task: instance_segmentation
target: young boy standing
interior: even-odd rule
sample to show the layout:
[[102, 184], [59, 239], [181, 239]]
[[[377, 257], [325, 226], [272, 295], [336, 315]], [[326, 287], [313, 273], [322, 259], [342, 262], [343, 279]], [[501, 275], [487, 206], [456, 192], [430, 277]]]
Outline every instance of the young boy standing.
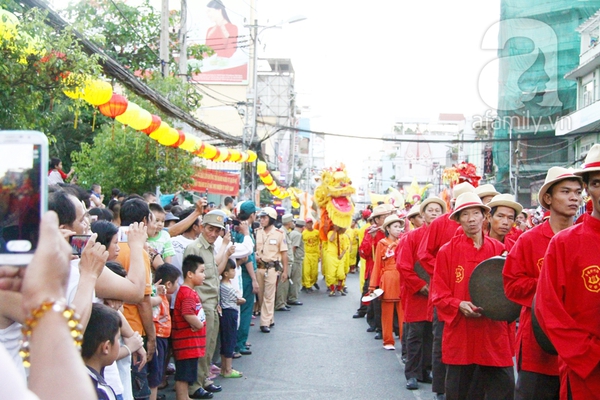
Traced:
[[[188, 390], [189, 384], [195, 382], [197, 378], [198, 358], [205, 356], [206, 334], [206, 329], [204, 324], [206, 319], [199, 297], [194, 288], [203, 284], [205, 278], [204, 269], [205, 271], [204, 261], [201, 257], [194, 255], [188, 255], [183, 261], [182, 269], [184, 281], [179, 290], [175, 301], [171, 337], [176, 365], [175, 380], [176, 400], [189, 400]], [[212, 398], [212, 393], [207, 392], [205, 398]]]
[[117, 358], [119, 354], [120, 344], [119, 340], [120, 334], [121, 320], [117, 312], [109, 307], [98, 303], [93, 303], [90, 318], [84, 334], [81, 353], [84, 362], [95, 387], [99, 400], [116, 400], [116, 396], [113, 390], [106, 382], [103, 375], [103, 371], [105, 367], [111, 365]]
[[226, 378], [238, 378], [242, 377], [242, 373], [231, 368], [233, 356], [237, 338], [238, 306], [247, 302], [234, 287], [231, 282], [236, 273], [236, 263], [230, 257], [222, 273], [222, 277], [220, 285], [220, 305], [222, 310], [222, 314], [220, 318], [221, 366], [221, 370], [220, 375]]
[[154, 278], [154, 283], [158, 285], [156, 297], [152, 297], [153, 313], [153, 319], [157, 336], [156, 343], [156, 354], [148, 364], [148, 378], [149, 386], [151, 391], [150, 400], [156, 400], [158, 391], [158, 386], [162, 383], [164, 376], [165, 359], [168, 354], [168, 340], [171, 334], [172, 326], [169, 303], [168, 298], [179, 289], [179, 285], [178, 280], [180, 275], [180, 271], [175, 266], [165, 263], [156, 270]]

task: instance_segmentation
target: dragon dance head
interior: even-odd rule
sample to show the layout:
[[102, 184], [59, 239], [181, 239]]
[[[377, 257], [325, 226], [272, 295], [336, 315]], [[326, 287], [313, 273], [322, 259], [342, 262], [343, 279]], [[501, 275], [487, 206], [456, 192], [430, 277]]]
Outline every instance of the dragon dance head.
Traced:
[[355, 194], [355, 190], [351, 185], [351, 181], [343, 164], [339, 165], [341, 166], [325, 169], [321, 175], [320, 184], [315, 190], [315, 201], [322, 211], [326, 211], [326, 217], [328, 217], [332, 224], [344, 228], [350, 227], [354, 210], [354, 205], [351, 199], [351, 195]]
[[443, 171], [442, 178], [445, 184], [449, 184], [451, 188], [456, 184], [464, 182], [470, 183], [473, 187], [477, 187], [481, 178], [476, 172], [476, 167], [474, 164], [463, 161], [461, 163], [453, 165], [452, 167], [447, 168]]

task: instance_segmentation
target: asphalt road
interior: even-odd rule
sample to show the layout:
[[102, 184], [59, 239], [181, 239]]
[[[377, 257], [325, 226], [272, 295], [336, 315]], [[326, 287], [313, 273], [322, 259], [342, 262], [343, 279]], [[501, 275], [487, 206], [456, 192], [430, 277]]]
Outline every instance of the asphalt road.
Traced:
[[[374, 334], [366, 332], [367, 325], [365, 319], [351, 319], [359, 303], [358, 276], [350, 274], [347, 283], [350, 293], [346, 296], [329, 297], [324, 289], [324, 281], [319, 281], [321, 291], [310, 294], [301, 293], [302, 306], [294, 306], [290, 312], [275, 312], [275, 325], [268, 334], [259, 332], [258, 321], [251, 329], [249, 340], [253, 354], [233, 360], [233, 368], [244, 373], [244, 377], [237, 379], [216, 378], [216, 383], [222, 385], [223, 391], [214, 394], [214, 399], [337, 399], [362, 399], [369, 398], [392, 399], [432, 399], [431, 385], [421, 383], [419, 390], [411, 391], [405, 390], [404, 365], [401, 361], [401, 353], [399, 339], [396, 344], [396, 351], [384, 351], [381, 340], [374, 340]], [[172, 376], [169, 376], [169, 387], [159, 392], [166, 394], [168, 400], [175, 399]]]

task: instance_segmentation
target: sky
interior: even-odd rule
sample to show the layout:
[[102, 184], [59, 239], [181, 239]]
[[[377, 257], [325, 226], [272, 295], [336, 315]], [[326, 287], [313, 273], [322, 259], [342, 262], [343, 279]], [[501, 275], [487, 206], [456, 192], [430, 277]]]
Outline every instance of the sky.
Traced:
[[[495, 60], [497, 31], [493, 29], [500, 17], [500, 0], [464, 0], [458, 3], [440, 0], [410, 1], [394, 1], [272, 0], [222, 0], [227, 7], [228, 3], [244, 4], [255, 9], [258, 25], [271, 25], [302, 15], [306, 20], [286, 25], [281, 29], [267, 29], [260, 33], [259, 57], [290, 58], [295, 71], [295, 85], [297, 105], [311, 109], [311, 129], [315, 131], [361, 136], [378, 137], [390, 132], [396, 119], [400, 117], [436, 118], [441, 113], [460, 113], [466, 116], [481, 115], [496, 106], [497, 90], [497, 69], [492, 67], [480, 76], [485, 66]], [[360, 173], [360, 161], [382, 149], [382, 141], [345, 139], [328, 137], [326, 141], [326, 163], [345, 162], [352, 175]], [[197, 9], [204, 15], [206, 0], [188, 0], [188, 7]], [[179, 8], [179, 1], [169, 0], [170, 8]], [[482, 42], [487, 33], [488, 45], [483, 48]], [[162, 0], [150, 0], [157, 8]], [[61, 4], [68, 0], [52, 0]], [[192, 15], [191, 20], [200, 16]]]
[[[313, 117], [311, 121], [311, 130], [362, 136], [380, 137], [391, 131], [395, 119], [402, 117], [437, 117], [439, 113], [461, 113], [467, 117], [483, 113], [497, 104], [485, 104], [481, 98], [496, 100], [497, 95], [497, 75], [492, 68], [479, 78], [484, 66], [496, 59], [495, 39], [487, 49], [482, 49], [482, 41], [487, 31], [491, 38], [498, 38], [493, 26], [500, 17], [500, 0], [479, 1], [465, 0], [459, 3], [444, 1], [377, 1], [373, 2], [306, 0], [299, 1], [255, 0], [259, 24], [268, 19], [271, 24], [301, 14], [308, 19], [277, 29], [265, 30], [261, 36], [262, 47], [259, 56], [291, 58], [295, 71], [298, 105], [310, 106]], [[341, 161], [348, 165], [352, 176], [360, 172], [357, 161], [382, 148], [382, 142], [328, 137], [326, 141], [327, 162]]]

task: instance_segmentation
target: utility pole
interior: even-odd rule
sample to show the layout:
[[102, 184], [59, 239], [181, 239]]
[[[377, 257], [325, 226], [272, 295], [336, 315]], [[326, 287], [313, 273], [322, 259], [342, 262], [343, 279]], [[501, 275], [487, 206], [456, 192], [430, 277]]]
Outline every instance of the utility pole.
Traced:
[[187, 79], [187, 19], [188, 12], [187, 11], [187, 0], [181, 0], [181, 14], [179, 36], [180, 49], [179, 62], [179, 73], [183, 81], [186, 83]]
[[160, 45], [161, 73], [163, 77], [168, 76], [169, 70], [169, 9], [168, 0], [162, 0], [161, 7], [161, 24]]

